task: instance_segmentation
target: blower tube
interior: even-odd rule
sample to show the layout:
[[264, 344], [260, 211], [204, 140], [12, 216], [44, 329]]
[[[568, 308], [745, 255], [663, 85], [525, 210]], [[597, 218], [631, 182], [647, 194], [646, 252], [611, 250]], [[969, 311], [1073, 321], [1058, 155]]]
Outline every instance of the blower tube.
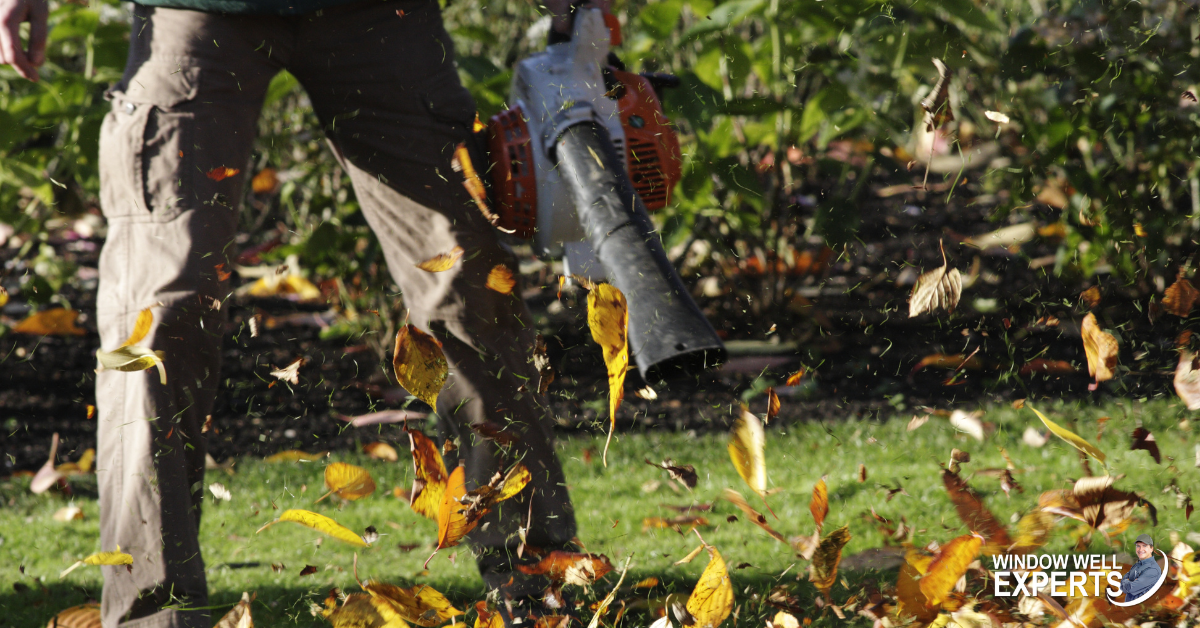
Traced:
[[681, 378], [722, 363], [726, 357], [725, 347], [688, 292], [668, 259], [643, 203], [633, 188], [606, 128], [594, 123], [573, 124], [563, 131], [556, 144], [556, 153], [561, 175], [569, 187], [582, 226], [614, 285], [625, 294], [629, 309], [628, 340], [642, 377], [649, 382]]

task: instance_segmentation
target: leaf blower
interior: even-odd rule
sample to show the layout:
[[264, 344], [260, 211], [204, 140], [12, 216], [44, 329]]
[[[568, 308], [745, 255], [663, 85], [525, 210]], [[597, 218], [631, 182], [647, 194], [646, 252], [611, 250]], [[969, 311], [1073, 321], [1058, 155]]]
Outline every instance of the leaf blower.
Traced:
[[609, 47], [620, 42], [619, 23], [613, 15], [589, 8], [576, 10], [571, 40], [548, 45], [546, 50], [517, 63], [512, 84], [513, 108], [493, 116], [487, 127], [493, 200], [499, 217], [498, 226], [532, 241], [537, 255], [564, 258], [564, 274], [608, 280], [625, 294], [629, 310], [628, 339], [640, 372], [648, 382], [688, 375], [724, 362], [726, 352], [721, 341], [687, 291], [665, 253], [647, 209], [660, 209], [669, 202], [672, 186], [680, 180], [680, 150], [677, 136], [662, 110], [656, 89], [679, 83], [673, 76], [658, 74], [641, 75], [623, 71]]

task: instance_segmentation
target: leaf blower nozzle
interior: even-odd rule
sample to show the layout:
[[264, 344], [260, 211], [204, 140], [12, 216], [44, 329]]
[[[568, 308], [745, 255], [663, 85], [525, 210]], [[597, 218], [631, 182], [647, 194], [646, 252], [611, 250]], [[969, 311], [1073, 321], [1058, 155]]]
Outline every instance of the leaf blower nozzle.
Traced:
[[596, 255], [607, 271], [612, 283], [625, 294], [629, 309], [628, 340], [640, 372], [647, 381], [669, 380], [689, 376], [722, 363], [726, 357], [725, 348], [711, 325], [693, 300], [668, 259], [642, 200], [633, 187], [606, 128], [593, 122], [569, 125], [560, 135], [553, 152], [559, 164], [561, 176], [569, 189], [581, 224]]

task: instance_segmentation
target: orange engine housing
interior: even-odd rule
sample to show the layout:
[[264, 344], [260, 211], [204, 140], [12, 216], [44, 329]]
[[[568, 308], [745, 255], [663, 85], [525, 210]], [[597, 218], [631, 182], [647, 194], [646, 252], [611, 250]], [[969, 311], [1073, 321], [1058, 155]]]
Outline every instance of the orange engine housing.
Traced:
[[[663, 208], [669, 203], [671, 191], [681, 178], [681, 152], [677, 136], [649, 81], [641, 75], [609, 68], [618, 85], [609, 95], [615, 97], [625, 138], [623, 147], [619, 142], [615, 146], [624, 156], [631, 183], [648, 210], [652, 211]], [[518, 106], [491, 117], [487, 128], [490, 157], [493, 201], [498, 210], [499, 226], [522, 238], [533, 238], [537, 224], [537, 184], [532, 149], [532, 140], [522, 112]]]

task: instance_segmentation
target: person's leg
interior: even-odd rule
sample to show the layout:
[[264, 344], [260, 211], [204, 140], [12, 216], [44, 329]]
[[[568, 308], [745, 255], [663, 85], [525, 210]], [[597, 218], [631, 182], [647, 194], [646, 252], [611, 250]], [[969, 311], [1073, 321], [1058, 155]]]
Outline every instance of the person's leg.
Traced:
[[205, 174], [219, 167], [245, 169], [264, 92], [278, 65], [256, 50], [270, 31], [261, 24], [190, 11], [135, 6], [129, 60], [123, 80], [110, 92], [114, 106], [102, 125], [100, 148], [101, 202], [109, 233], [101, 254], [97, 317], [102, 349], [116, 349], [130, 334], [140, 311], [151, 307], [155, 323], [142, 345], [165, 352], [166, 385], [161, 384], [156, 369], [135, 373], [104, 371], [97, 373], [98, 449], [97, 467], [101, 509], [101, 546], [106, 552], [120, 548], [134, 557], [132, 567], [104, 567], [103, 627], [210, 627], [208, 611], [161, 610], [165, 607], [207, 607], [206, 579], [198, 541], [206, 444], [200, 430], [212, 406], [217, 386], [224, 313], [214, 304], [229, 292], [215, 267], [228, 261], [226, 248], [233, 238], [244, 173], [218, 180]]
[[[411, 322], [440, 339], [452, 372], [437, 407], [443, 433], [458, 440], [457, 460], [465, 464], [468, 490], [484, 483], [520, 459], [532, 471], [533, 481], [517, 498], [504, 503], [469, 535], [488, 588], [500, 588], [513, 597], [539, 594], [545, 583], [514, 570], [517, 531], [532, 513], [527, 540], [529, 545], [551, 549], [567, 547], [576, 534], [574, 514], [554, 447], [553, 422], [544, 401], [537, 396], [538, 375], [531, 362], [535, 332], [518, 287], [508, 295], [484, 287], [492, 267], [502, 264], [517, 273], [517, 260], [477, 209], [450, 163], [457, 144], [468, 141], [475, 113], [474, 101], [457, 79], [452, 42], [443, 27], [436, 2], [422, 0], [410, 2], [366, 2], [326, 11], [299, 30], [293, 71], [305, 87], [339, 158], [349, 173], [366, 217], [383, 246], [390, 271], [401, 289]], [[466, 251], [461, 261], [448, 271], [430, 274], [414, 265], [457, 246]], [[470, 428], [488, 421], [505, 427], [515, 441], [505, 449]]]

